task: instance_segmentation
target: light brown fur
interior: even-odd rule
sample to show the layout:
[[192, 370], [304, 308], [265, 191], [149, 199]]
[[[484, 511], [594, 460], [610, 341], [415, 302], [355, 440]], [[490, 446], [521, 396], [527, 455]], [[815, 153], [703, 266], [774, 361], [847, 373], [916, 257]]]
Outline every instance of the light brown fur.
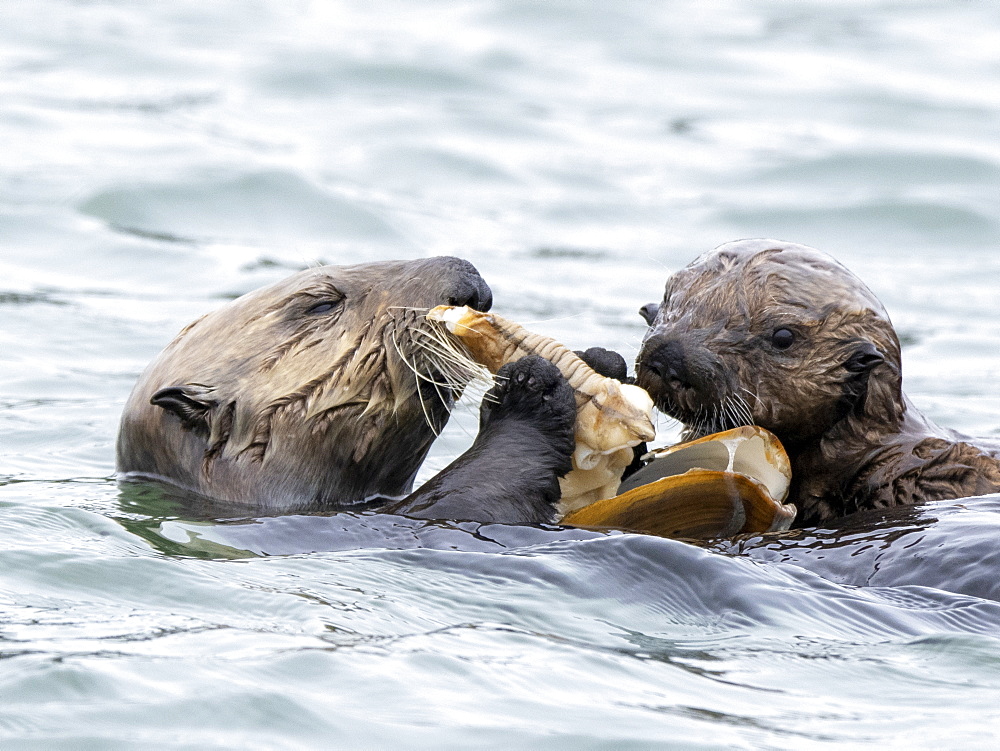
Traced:
[[118, 439], [118, 468], [121, 478], [150, 477], [165, 480], [210, 498], [275, 512], [351, 505], [371, 496], [402, 496], [410, 491], [415, 474], [435, 435], [445, 422], [460, 383], [451, 388], [419, 380], [413, 369], [435, 379], [434, 365], [418, 338], [428, 327], [422, 316], [432, 306], [476, 301], [489, 307], [490, 291], [470, 263], [451, 258], [313, 268], [239, 298], [187, 326], [144, 372], [125, 406]]

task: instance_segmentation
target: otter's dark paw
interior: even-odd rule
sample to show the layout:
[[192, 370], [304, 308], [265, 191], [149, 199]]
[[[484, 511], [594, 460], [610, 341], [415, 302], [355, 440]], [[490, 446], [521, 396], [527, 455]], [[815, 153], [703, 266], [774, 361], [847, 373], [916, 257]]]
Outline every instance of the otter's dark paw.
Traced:
[[618, 380], [627, 383], [627, 365], [625, 360], [618, 352], [599, 347], [592, 347], [584, 351], [573, 352], [579, 357], [590, 367], [600, 375]]
[[479, 433], [469, 449], [410, 496], [383, 510], [424, 518], [470, 520], [484, 523], [535, 524], [552, 522], [560, 495], [559, 479], [571, 471], [576, 411], [574, 392], [555, 365], [533, 355], [501, 367], [496, 376], [496, 383], [485, 396], [482, 404]]
[[576, 415], [575, 398], [572, 389], [557, 367], [550, 362], [536, 355], [531, 355], [502, 366], [496, 374], [496, 383], [484, 397], [481, 410], [481, 427], [491, 420], [509, 416], [514, 417], [519, 416], [544, 421], [554, 427], [572, 426]]

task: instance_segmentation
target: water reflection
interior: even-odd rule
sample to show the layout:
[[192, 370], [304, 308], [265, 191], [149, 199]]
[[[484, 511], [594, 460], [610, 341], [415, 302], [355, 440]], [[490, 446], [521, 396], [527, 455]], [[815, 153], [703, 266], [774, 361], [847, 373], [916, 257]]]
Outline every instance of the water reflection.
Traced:
[[889, 586], [920, 585], [1000, 601], [1000, 582], [995, 575], [1000, 569], [1000, 547], [995, 543], [1000, 537], [1000, 494], [952, 501], [940, 501], [855, 514], [821, 529], [805, 529], [770, 535], [761, 535], [713, 543], [709, 547], [716, 552], [748, 556], [756, 560], [790, 563], [818, 573], [831, 581], [856, 586]]
[[[247, 510], [194, 497], [162, 483], [130, 482], [121, 485], [119, 523], [164, 554], [212, 558], [232, 558], [343, 551], [427, 549], [498, 553], [541, 545], [598, 539], [609, 535], [641, 540], [646, 536], [547, 525], [521, 526], [421, 520], [362, 510], [279, 516], [247, 516]], [[872, 587], [922, 586], [992, 600], [1000, 600], [1000, 582], [994, 573], [1000, 570], [1000, 494], [954, 501], [941, 501], [856, 514], [823, 527], [690, 543], [715, 553], [775, 564], [788, 564], [817, 574], [836, 584]]]

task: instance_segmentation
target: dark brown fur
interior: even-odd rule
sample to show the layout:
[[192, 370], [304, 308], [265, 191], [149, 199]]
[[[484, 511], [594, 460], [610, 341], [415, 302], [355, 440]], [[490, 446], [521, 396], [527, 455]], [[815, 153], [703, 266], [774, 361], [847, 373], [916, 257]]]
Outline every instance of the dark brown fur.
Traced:
[[401, 497], [410, 492], [415, 474], [438, 430], [445, 424], [457, 390], [418, 379], [411, 366], [440, 381], [419, 338], [425, 310], [439, 304], [467, 304], [487, 310], [492, 300], [489, 289], [469, 262], [446, 257], [421, 260], [312, 268], [242, 297], [188, 325], [143, 373], [124, 409], [116, 451], [120, 477], [158, 478], [208, 497], [267, 511], [305, 510], [349, 505], [373, 496]]
[[472, 446], [447, 467], [404, 500], [382, 510], [419, 518], [469, 520], [485, 523], [534, 524], [553, 522], [560, 497], [559, 479], [572, 469], [571, 456], [575, 447], [574, 427], [577, 411], [573, 390], [554, 364], [535, 354], [501, 366], [496, 376], [496, 383], [482, 400], [479, 432]]
[[662, 304], [642, 309], [650, 327], [637, 361], [638, 382], [652, 394], [659, 408], [684, 423], [693, 437], [751, 422], [776, 433], [792, 459], [793, 480], [790, 499], [799, 509], [798, 525], [809, 525], [861, 510], [1000, 492], [1000, 462], [997, 451], [978, 447], [925, 419], [909, 402], [901, 390], [900, 344], [885, 309], [863, 282], [830, 257], [809, 247], [769, 240], [731, 242], [711, 251], [669, 278]]

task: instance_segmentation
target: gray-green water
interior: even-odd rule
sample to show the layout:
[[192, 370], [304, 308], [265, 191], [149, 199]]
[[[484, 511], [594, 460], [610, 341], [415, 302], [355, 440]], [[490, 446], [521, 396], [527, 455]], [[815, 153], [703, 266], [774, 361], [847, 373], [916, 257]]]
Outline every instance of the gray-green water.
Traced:
[[[0, 6], [0, 657], [0, 745], [4, 748], [650, 748], [995, 747], [1000, 741], [1000, 603], [912, 582], [857, 586], [776, 560], [756, 561], [639, 536], [560, 535], [540, 530], [429, 528], [383, 519], [276, 519], [238, 526], [193, 519], [164, 494], [119, 488], [113, 480], [113, 441], [121, 405], [141, 369], [184, 323], [229, 298], [318, 260], [333, 263], [450, 253], [472, 260], [495, 290], [497, 310], [574, 346], [606, 345], [633, 356], [643, 331], [637, 307], [659, 297], [666, 275], [709, 247], [742, 236], [775, 236], [828, 250], [861, 275], [884, 300], [904, 340], [904, 383], [914, 402], [941, 423], [975, 434], [1000, 435], [1000, 8], [991, 1], [584, 2], [580, 0], [241, 2], [32, 0]], [[475, 426], [474, 406], [457, 413], [421, 476], [426, 477], [462, 450]], [[999, 515], [990, 507], [972, 517], [978, 545], [987, 546]], [[936, 547], [914, 545], [914, 560], [933, 560]]]

